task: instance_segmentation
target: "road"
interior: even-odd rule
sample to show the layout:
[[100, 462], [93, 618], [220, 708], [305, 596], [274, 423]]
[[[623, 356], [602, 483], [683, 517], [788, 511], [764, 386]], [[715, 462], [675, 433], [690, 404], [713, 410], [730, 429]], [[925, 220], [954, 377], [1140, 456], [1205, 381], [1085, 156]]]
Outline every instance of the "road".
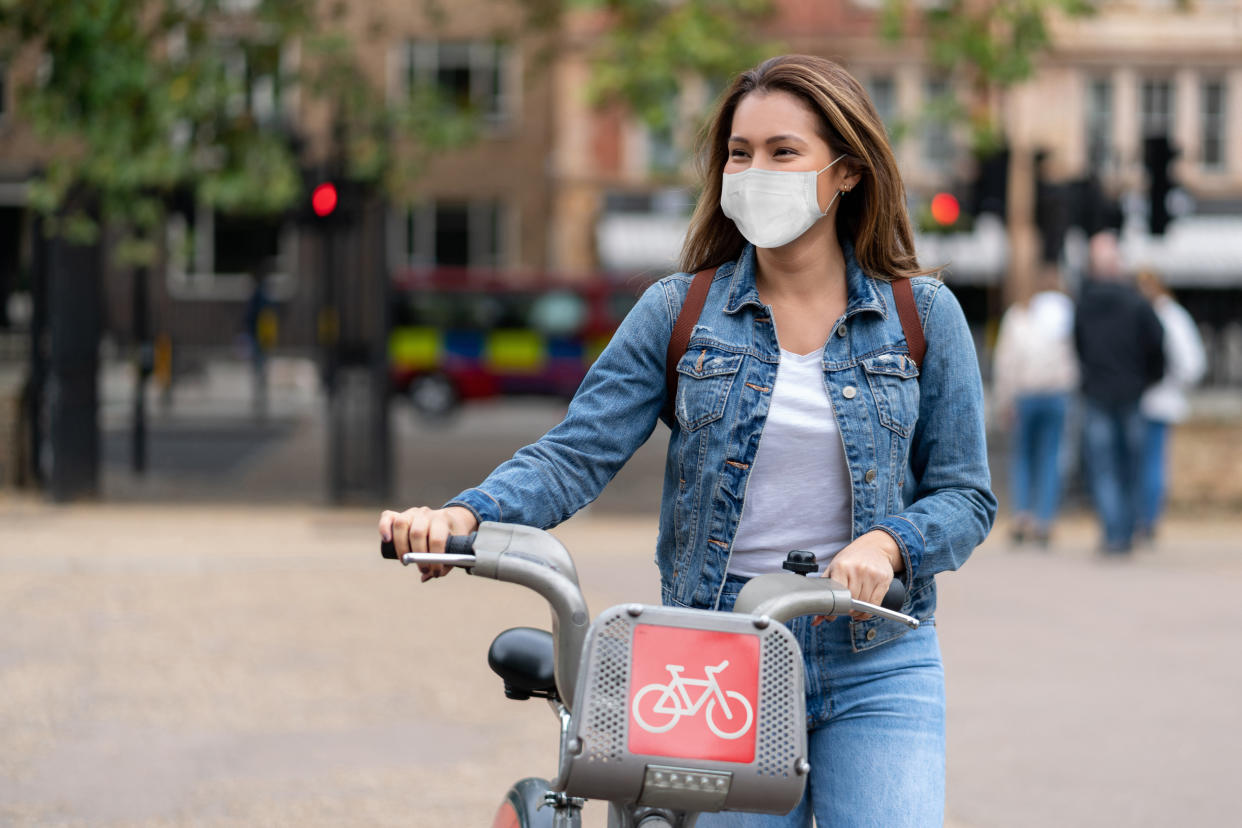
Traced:
[[[373, 510], [328, 510], [303, 506], [95, 505], [59, 508], [9, 497], [0, 507], [0, 824], [27, 825], [484, 825], [509, 780], [554, 772], [555, 724], [542, 701], [509, 702], [483, 662], [488, 642], [504, 626], [547, 624], [547, 610], [532, 593], [459, 574], [428, 585], [376, 554]], [[1242, 563], [1235, 524], [1205, 519], [1175, 521], [1157, 547], [1126, 561], [1099, 561], [1090, 552], [1095, 530], [1075, 518], [1048, 553], [1012, 550], [998, 531], [961, 572], [943, 575], [939, 624], [949, 684], [949, 825], [953, 827], [1217, 824], [1231, 820], [1242, 716], [1239, 712]], [[589, 510], [556, 531], [576, 555], [591, 610], [656, 596], [652, 520]], [[588, 810], [588, 825], [602, 825], [602, 810]]]
[[[269, 415], [262, 420], [253, 416], [249, 376], [244, 366], [217, 364], [206, 378], [182, 383], [167, 405], [153, 389], [149, 396], [147, 471], [139, 476], [131, 472], [131, 379], [120, 369], [105, 372], [102, 414], [101, 489], [106, 501], [134, 503], [324, 503], [327, 491], [325, 403], [304, 364], [285, 363], [280, 376], [292, 375], [274, 386]], [[556, 424], [566, 411], [565, 402], [533, 398], [472, 403], [448, 421], [434, 424], [416, 416], [404, 400], [395, 399], [390, 409], [395, 462], [392, 503], [438, 505], [462, 490], [478, 483], [494, 466]], [[594, 506], [596, 511], [648, 515], [657, 510], [663, 473], [662, 424], [655, 438], [639, 450]]]

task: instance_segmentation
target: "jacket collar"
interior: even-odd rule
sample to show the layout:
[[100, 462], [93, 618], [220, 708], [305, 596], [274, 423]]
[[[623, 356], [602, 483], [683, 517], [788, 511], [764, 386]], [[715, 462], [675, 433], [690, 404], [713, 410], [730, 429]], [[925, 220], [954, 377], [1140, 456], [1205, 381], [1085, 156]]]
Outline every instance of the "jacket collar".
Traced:
[[[848, 294], [846, 318], [864, 311], [874, 311], [887, 319], [887, 308], [875, 278], [868, 276], [861, 268], [856, 259], [852, 242], [847, 239], [841, 242], [846, 265], [847, 289]], [[724, 309], [726, 313], [735, 314], [748, 305], [761, 310], [766, 309], [758, 294], [755, 278], [755, 247], [748, 243], [734, 262], [727, 304]]]

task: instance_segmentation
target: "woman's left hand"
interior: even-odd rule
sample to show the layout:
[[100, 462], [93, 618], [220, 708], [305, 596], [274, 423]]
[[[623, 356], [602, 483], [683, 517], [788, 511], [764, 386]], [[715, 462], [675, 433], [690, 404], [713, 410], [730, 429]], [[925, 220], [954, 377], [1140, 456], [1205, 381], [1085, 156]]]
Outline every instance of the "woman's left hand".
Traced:
[[[873, 530], [857, 538], [834, 556], [823, 576], [834, 579], [848, 589], [853, 598], [879, 605], [887, 592], [894, 577], [904, 566], [897, 542], [885, 531]], [[870, 613], [852, 611], [851, 616], [856, 620], [865, 620], [871, 617]], [[833, 620], [836, 616], [817, 616], [812, 624], [818, 624], [825, 620]]]

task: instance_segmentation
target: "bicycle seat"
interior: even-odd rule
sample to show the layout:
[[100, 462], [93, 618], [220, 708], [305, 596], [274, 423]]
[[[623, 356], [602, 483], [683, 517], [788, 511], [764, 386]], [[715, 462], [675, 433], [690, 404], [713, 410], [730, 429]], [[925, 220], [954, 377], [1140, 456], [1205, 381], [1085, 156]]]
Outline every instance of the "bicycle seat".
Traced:
[[505, 695], [510, 699], [525, 700], [533, 696], [552, 697], [556, 694], [554, 671], [555, 663], [552, 634], [546, 631], [527, 627], [510, 628], [499, 634], [489, 648], [488, 663], [491, 669], [504, 680]]

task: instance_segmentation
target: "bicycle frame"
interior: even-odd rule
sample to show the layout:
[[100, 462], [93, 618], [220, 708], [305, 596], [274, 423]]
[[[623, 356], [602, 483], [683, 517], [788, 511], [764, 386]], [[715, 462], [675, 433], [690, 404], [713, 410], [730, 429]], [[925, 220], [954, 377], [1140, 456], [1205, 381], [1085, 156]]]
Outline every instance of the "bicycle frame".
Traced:
[[[471, 574], [524, 585], [546, 598], [552, 613], [552, 656], [557, 695], [550, 701], [562, 725], [557, 778], [548, 784], [545, 802], [552, 807], [529, 822], [554, 828], [578, 828], [583, 797], [609, 801], [609, 828], [690, 828], [700, 812], [725, 809], [785, 813], [799, 802], [810, 767], [807, 759], [801, 652], [784, 622], [803, 614], [837, 615], [860, 609], [917, 627], [917, 619], [852, 599], [846, 588], [831, 580], [784, 573], [760, 576], [746, 583], [731, 614], [632, 603], [609, 608], [591, 624], [571, 556], [553, 536], [531, 527], [485, 522], [467, 544], [451, 543], [449, 554], [406, 554], [402, 563], [436, 563], [463, 567]], [[651, 690], [674, 720], [663, 728], [648, 728], [637, 715], [638, 700]], [[747, 713], [743, 729], [722, 732], [711, 715], [718, 704], [731, 724], [734, 720], [733, 702]], [[703, 679], [683, 677], [688, 661], [663, 656], [669, 646], [699, 661]], [[541, 780], [522, 780], [507, 798], [513, 808], [520, 787], [526, 800]], [[693, 703], [686, 687], [703, 687], [703, 694]], [[464, 545], [471, 554], [450, 554]], [[721, 684], [727, 668], [729, 685]]]

